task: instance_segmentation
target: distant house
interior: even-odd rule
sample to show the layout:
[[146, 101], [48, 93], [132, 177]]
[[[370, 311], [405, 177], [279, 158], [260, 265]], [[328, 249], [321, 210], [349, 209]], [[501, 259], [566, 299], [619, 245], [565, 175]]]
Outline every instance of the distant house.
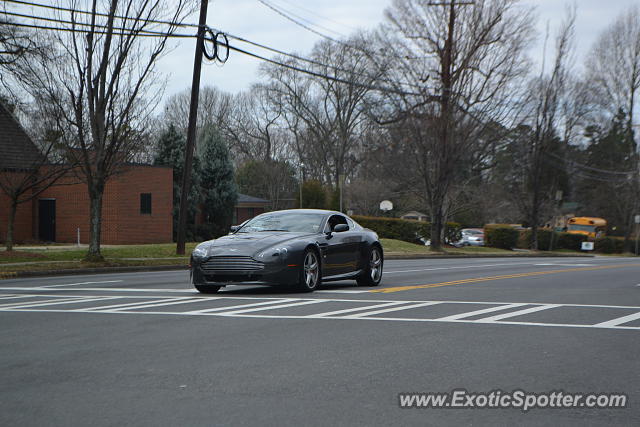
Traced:
[[[104, 193], [101, 241], [105, 244], [156, 243], [172, 242], [172, 221], [173, 187], [172, 168], [130, 164], [124, 166], [121, 172], [108, 180]], [[59, 180], [60, 185], [48, 188], [32, 200], [19, 205], [16, 215], [14, 237], [15, 242], [37, 241], [70, 243], [76, 242], [79, 234], [81, 243], [87, 243], [89, 236], [89, 200], [86, 184], [78, 182], [77, 178], [70, 173]], [[37, 162], [40, 151], [7, 108], [0, 103], [0, 174], [17, 174], [24, 173]], [[0, 242], [6, 238], [9, 203], [7, 196], [0, 190]]]
[[271, 202], [268, 200], [239, 193], [234, 213], [234, 224], [239, 224], [260, 214], [266, 212], [268, 204]]
[[413, 220], [424, 221], [428, 221], [428, 217], [426, 214], [416, 211], [410, 211], [405, 214], [400, 217], [400, 218], [404, 219]]

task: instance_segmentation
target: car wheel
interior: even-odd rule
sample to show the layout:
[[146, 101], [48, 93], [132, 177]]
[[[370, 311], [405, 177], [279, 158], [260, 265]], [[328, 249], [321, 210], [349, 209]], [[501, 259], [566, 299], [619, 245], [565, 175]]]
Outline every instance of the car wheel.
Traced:
[[359, 278], [358, 276], [357, 282], [359, 286], [377, 286], [380, 282], [382, 277], [383, 263], [383, 259], [381, 251], [379, 247], [373, 246], [369, 253], [367, 265]]
[[298, 290], [305, 292], [312, 292], [317, 288], [321, 281], [321, 275], [320, 260], [317, 252], [311, 249], [307, 249], [304, 254], [303, 261], [300, 271], [300, 275], [298, 285]]
[[211, 294], [216, 293], [220, 290], [221, 286], [209, 285], [194, 285], [197, 290], [201, 293], [206, 294]]

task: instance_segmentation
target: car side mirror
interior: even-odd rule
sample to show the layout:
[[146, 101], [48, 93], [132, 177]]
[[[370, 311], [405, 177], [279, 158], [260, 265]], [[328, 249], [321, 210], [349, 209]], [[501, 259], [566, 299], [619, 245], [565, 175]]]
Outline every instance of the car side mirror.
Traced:
[[346, 224], [338, 224], [334, 227], [333, 231], [336, 232], [344, 232], [349, 230], [349, 226]]
[[233, 233], [234, 233], [241, 227], [238, 225], [232, 225], [230, 228], [230, 232]]

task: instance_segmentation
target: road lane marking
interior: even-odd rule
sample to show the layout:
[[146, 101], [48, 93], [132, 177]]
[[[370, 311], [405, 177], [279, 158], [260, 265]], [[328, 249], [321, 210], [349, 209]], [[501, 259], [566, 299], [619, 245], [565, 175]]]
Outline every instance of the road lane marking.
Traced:
[[384, 307], [394, 306], [402, 304], [406, 304], [406, 302], [385, 302], [387, 303], [378, 304], [374, 305], [364, 306], [347, 309], [340, 310], [310, 315], [306, 317], [322, 317], [326, 316], [337, 315], [347, 313], [358, 311], [367, 310]]
[[236, 305], [234, 306], [216, 307], [209, 309], [198, 310], [186, 312], [192, 314], [197, 314], [214, 312], [232, 310], [250, 307], [258, 306], [262, 306], [272, 304], [276, 304], [294, 301], [294, 299], [283, 299], [279, 300], [272, 300], [264, 302], [247, 304]]
[[1, 297], [0, 296], [0, 300], [14, 299], [23, 298], [30, 298], [34, 296], [32, 295], [10, 295]]
[[60, 284], [52, 285], [40, 286], [43, 288], [51, 288], [60, 287], [73, 286], [80, 285], [93, 284], [110, 283], [114, 283], [123, 282], [123, 280], [111, 280], [109, 281], [96, 281], [84, 282], [65, 284]]
[[492, 322], [507, 318], [514, 317], [545, 310], [563, 306], [560, 304], [549, 304], [530, 308], [507, 313], [500, 314], [480, 319], [476, 319], [477, 322]]
[[621, 317], [607, 321], [596, 324], [593, 326], [600, 327], [605, 327], [616, 326], [633, 321], [639, 319], [640, 319], [640, 312], [639, 312], [637, 313], [636, 313]]
[[[160, 288], [72, 288], [73, 291], [101, 291], [134, 292], [172, 292], [198, 294], [198, 292], [194, 289], [176, 289], [170, 288], [166, 289]], [[68, 291], [71, 289], [59, 288], [53, 288], [45, 286], [43, 287], [0, 287], [0, 290], [11, 290], [34, 291], [54, 291], [63, 292]]]
[[29, 304], [23, 304], [6, 308], [10, 309], [18, 308], [21, 309], [30, 308], [63, 304], [69, 304], [90, 302], [97, 301], [101, 301], [118, 298], [119, 297], [97, 297], [95, 298], [81, 298], [59, 299], [57, 301], [41, 302], [36, 302]]
[[[363, 319], [408, 322], [429, 322], [497, 325], [506, 325], [584, 328], [640, 331], [640, 326], [624, 326], [629, 322], [640, 319], [640, 307], [573, 304], [554, 304], [534, 302], [519, 302], [437, 301], [390, 301], [386, 300], [282, 298], [277, 299], [241, 297], [211, 297], [189, 298], [158, 297], [121, 295], [100, 295], [96, 296], [68, 296], [47, 300], [6, 304], [0, 311], [9, 312], [32, 312], [110, 314], [133, 314], [192, 315], [246, 318], [309, 319], [328, 319], [356, 320]], [[572, 324], [541, 322], [526, 322], [507, 320], [502, 320], [530, 313], [547, 310], [555, 307], [561, 310], [565, 307], [586, 307], [595, 309], [591, 312], [597, 315], [599, 307], [623, 309], [633, 309], [635, 313], [596, 324], [576, 323]], [[380, 314], [431, 306], [436, 304], [449, 305], [474, 304], [489, 304], [493, 306], [480, 310], [474, 310], [446, 317], [430, 318], [429, 310], [415, 311], [413, 317], [372, 317]], [[286, 311], [282, 314], [257, 313], [264, 311], [336, 301], [345, 301], [360, 304], [366, 302], [375, 304], [316, 314], [287, 315]], [[259, 302], [191, 311], [170, 311], [138, 311], [143, 307], [152, 308], [156, 306], [171, 305], [198, 302], [212, 302], [226, 299], [242, 301], [252, 300]], [[68, 305], [95, 301], [105, 301], [118, 298], [137, 298], [139, 302], [75, 309]], [[513, 311], [479, 319], [469, 320], [472, 316], [520, 307], [525, 305], [534, 306], [523, 310]], [[43, 297], [54, 295], [33, 295]]]
[[[473, 265], [460, 266], [444, 267], [437, 267], [421, 269], [402, 270], [398, 270], [384, 271], [384, 274], [409, 273], [414, 272], [431, 271], [442, 270], [463, 269], [467, 269], [489, 267], [502, 266], [525, 265], [556, 265], [554, 264], [537, 264], [533, 262], [522, 262], [520, 263], [503, 263], [495, 264]], [[578, 265], [592, 265], [590, 264], [575, 264]]]
[[386, 288], [375, 290], [370, 290], [371, 293], [388, 293], [411, 290], [447, 286], [488, 281], [535, 276], [580, 271], [589, 271], [605, 269], [619, 268], [633, 266], [640, 266], [640, 264], [617, 264], [617, 265], [582, 267], [558, 270], [552, 270], [532, 272], [512, 274], [495, 276], [471, 278], [429, 284], [402, 286]]
[[368, 290], [344, 290], [340, 289], [342, 290], [317, 290], [313, 292], [316, 293], [327, 293], [346, 294], [352, 294], [367, 293], [370, 291]]
[[134, 310], [153, 307], [165, 306], [181, 304], [185, 304], [201, 302], [205, 302], [208, 300], [214, 300], [217, 298], [211, 298], [207, 299], [201, 298], [181, 298], [177, 300], [165, 300], [165, 302], [157, 303], [146, 303], [139, 305], [118, 308], [111, 310], [113, 311], [130, 310]]
[[519, 303], [515, 304], [510, 304], [487, 308], [485, 309], [481, 309], [470, 312], [457, 314], [439, 318], [439, 320], [457, 320], [483, 314], [519, 307], [527, 305], [523, 303]]
[[[86, 308], [81, 310], [93, 311], [96, 310], [108, 309], [113, 310], [117, 309], [121, 307], [126, 307], [139, 305], [146, 304], [159, 303], [163, 302], [179, 300], [188, 299], [187, 297], [169, 298], [166, 297], [161, 299], [143, 302], [139, 301], [137, 302], [116, 304], [107, 306], [99, 306]], [[129, 298], [129, 296], [123, 296], [119, 298]]]
[[428, 301], [430, 302], [419, 303], [417, 304], [404, 305], [404, 306], [385, 309], [376, 310], [371, 312], [360, 313], [352, 315], [344, 316], [347, 318], [361, 318], [366, 316], [370, 316], [387, 312], [397, 311], [410, 309], [415, 308], [440, 304], [439, 302]]
[[533, 265], [540, 266], [561, 266], [574, 267], [589, 266], [593, 266], [593, 264], [572, 264], [552, 263], [538, 263], [540, 264], [535, 264]]
[[[34, 301], [33, 303], [29, 303], [24, 301], [20, 302], [16, 302], [3, 304], [0, 304], [0, 309], [3, 309], [9, 307], [27, 304], [32, 304], [49, 302], [54, 301], [67, 300], [80, 299], [88, 297], [86, 296], [79, 296], [63, 298], [63, 297], [56, 296], [55, 298], [47, 300]], [[38, 295], [33, 295], [36, 296]]]
[[325, 302], [326, 300], [313, 299], [315, 300], [310, 300], [299, 302], [281, 305], [277, 305], [265, 307], [253, 308], [239, 310], [229, 311], [225, 311], [215, 314], [225, 316], [241, 315], [245, 313], [275, 309], [313, 304]]

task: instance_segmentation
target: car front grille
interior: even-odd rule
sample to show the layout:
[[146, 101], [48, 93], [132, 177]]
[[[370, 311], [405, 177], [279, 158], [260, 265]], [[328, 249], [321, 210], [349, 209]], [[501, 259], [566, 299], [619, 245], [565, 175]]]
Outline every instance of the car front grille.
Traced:
[[255, 260], [248, 256], [215, 256], [210, 258], [201, 264], [201, 268], [205, 273], [228, 272], [256, 272], [261, 270], [264, 268], [264, 264]]

